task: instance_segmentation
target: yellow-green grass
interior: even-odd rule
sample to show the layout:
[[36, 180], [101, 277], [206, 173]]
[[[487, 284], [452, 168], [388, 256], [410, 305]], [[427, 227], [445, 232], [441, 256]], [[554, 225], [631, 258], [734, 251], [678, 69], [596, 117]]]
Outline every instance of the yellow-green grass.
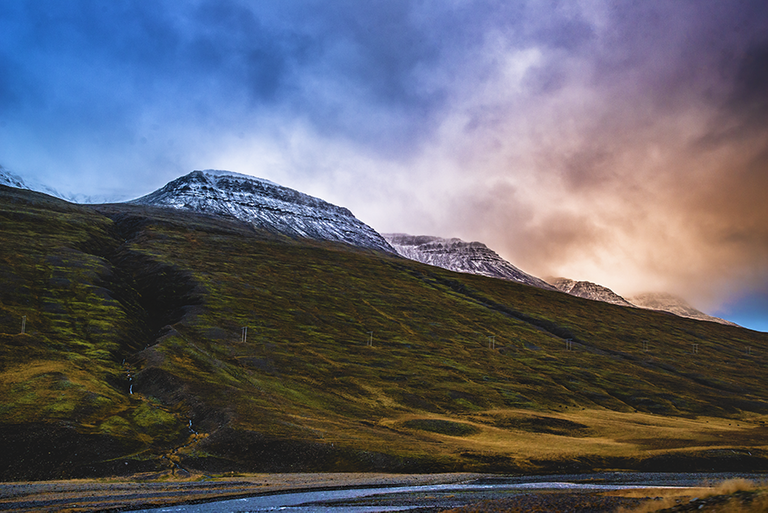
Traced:
[[[725, 468], [735, 464], [763, 469], [768, 385], [764, 380], [768, 334], [586, 300], [505, 281], [447, 271], [388, 255], [337, 244], [287, 239], [229, 220], [181, 212], [124, 205], [89, 207], [72, 205], [36, 193], [0, 189], [0, 267], [5, 285], [0, 295], [0, 404], [6, 444], [30, 441], [18, 457], [30, 461], [43, 435], [25, 436], [25, 428], [73, 438], [84, 436], [101, 451], [95, 461], [58, 462], [53, 474], [5, 469], [5, 476], [93, 475], [166, 466], [239, 471], [280, 470], [473, 470], [496, 471], [616, 468]], [[18, 334], [25, 314], [27, 333]]]

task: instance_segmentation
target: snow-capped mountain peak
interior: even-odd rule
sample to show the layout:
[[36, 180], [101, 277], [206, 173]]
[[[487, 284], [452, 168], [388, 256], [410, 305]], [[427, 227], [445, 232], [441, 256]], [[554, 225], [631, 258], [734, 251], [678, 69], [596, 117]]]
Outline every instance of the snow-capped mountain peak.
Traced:
[[278, 187], [283, 187], [278, 184], [269, 180], [262, 178], [226, 170], [207, 169], [199, 171], [201, 173], [208, 176], [223, 177], [229, 177], [233, 179], [261, 182], [267, 185]]
[[94, 195], [88, 195], [80, 193], [65, 193], [47, 184], [33, 180], [25, 179], [0, 167], [0, 185], [4, 185], [21, 189], [29, 190], [42, 193], [74, 203], [85, 204], [115, 202], [123, 200], [125, 196], [109, 195], [102, 194]]
[[0, 167], [0, 185], [23, 189], [30, 189], [22, 178], [15, 174], [8, 171], [1, 166]]
[[193, 172], [172, 181], [156, 191], [130, 202], [134, 204], [154, 205], [237, 218], [261, 228], [293, 237], [342, 242], [353, 245], [392, 253], [396, 252], [385, 239], [369, 226], [355, 218], [348, 209], [334, 205], [323, 200], [277, 184], [271, 181], [228, 171], [214, 170], [193, 171]]
[[400, 255], [413, 260], [458, 272], [476, 274], [513, 281], [541, 288], [555, 290], [552, 286], [540, 279], [526, 273], [515, 267], [481, 242], [466, 242], [457, 238], [448, 239], [431, 236], [416, 236], [399, 233], [381, 234], [397, 251]]
[[547, 281], [559, 290], [568, 294], [583, 298], [605, 302], [622, 306], [630, 307], [634, 305], [608, 288], [589, 281], [578, 281], [566, 278], [558, 277], [560, 278], [548, 278]]

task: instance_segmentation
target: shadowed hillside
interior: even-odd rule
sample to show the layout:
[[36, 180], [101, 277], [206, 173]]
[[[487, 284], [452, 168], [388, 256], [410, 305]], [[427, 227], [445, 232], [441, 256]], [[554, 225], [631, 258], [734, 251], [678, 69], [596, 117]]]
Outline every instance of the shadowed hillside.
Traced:
[[76, 206], [41, 194], [0, 186], [0, 365], [1, 477], [6, 480], [117, 474], [159, 469], [223, 471], [381, 470], [394, 471], [478, 470], [504, 471], [612, 468], [670, 469], [768, 469], [764, 448], [768, 442], [765, 370], [768, 335], [734, 327], [601, 303], [502, 280], [455, 273], [391, 255], [340, 244], [291, 239], [262, 232], [235, 220], [135, 205]]

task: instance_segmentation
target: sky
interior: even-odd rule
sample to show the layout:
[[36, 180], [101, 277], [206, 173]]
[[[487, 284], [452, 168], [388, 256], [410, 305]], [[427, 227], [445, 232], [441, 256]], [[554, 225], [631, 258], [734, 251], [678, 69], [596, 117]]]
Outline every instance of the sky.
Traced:
[[698, 308], [757, 330], [768, 332], [768, 5], [764, 0], [555, 1], [389, 0], [141, 0], [3, 0], [0, 4], [0, 165], [27, 180], [96, 199], [125, 200], [146, 194], [195, 169], [224, 169], [264, 178], [346, 207], [379, 232], [402, 232], [482, 241], [520, 269], [540, 277], [561, 276], [600, 283], [625, 296], [653, 290], [678, 294]]

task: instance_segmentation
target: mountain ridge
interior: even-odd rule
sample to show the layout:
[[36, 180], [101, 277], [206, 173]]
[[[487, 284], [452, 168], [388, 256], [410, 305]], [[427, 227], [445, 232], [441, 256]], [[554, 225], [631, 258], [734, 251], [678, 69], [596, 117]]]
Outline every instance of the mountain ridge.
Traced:
[[114, 202], [121, 200], [111, 196], [96, 196], [86, 195], [79, 193], [63, 193], [57, 189], [46, 184], [35, 181], [30, 181], [23, 178], [17, 174], [9, 171], [0, 166], [0, 185], [5, 185], [11, 187], [38, 192], [69, 202], [77, 204], [92, 204]]
[[[193, 210], [198, 212], [235, 218], [261, 228], [287, 236], [341, 242], [355, 246], [398, 254], [406, 258], [450, 270], [503, 279], [551, 290], [558, 290], [575, 296], [622, 306], [643, 308], [668, 312], [682, 317], [731, 325], [735, 323], [702, 312], [692, 307], [682, 298], [666, 293], [645, 293], [635, 296], [633, 301], [623, 298], [607, 287], [592, 282], [550, 277], [544, 280], [523, 272], [482, 243], [424, 235], [417, 236], [401, 233], [380, 234], [358, 219], [347, 209], [265, 179], [230, 171], [209, 169], [198, 170], [172, 180], [158, 190], [126, 203]], [[36, 191], [79, 204], [88, 203], [91, 198], [80, 195], [64, 195], [45, 185], [30, 186], [22, 177], [0, 167], [0, 184], [21, 189]]]
[[625, 298], [617, 294], [609, 288], [589, 281], [580, 281], [559, 277], [548, 277], [547, 281], [561, 291], [578, 297], [605, 302], [631, 308], [638, 308], [654, 310], [670, 313], [681, 317], [704, 321], [715, 322], [726, 325], [738, 326], [736, 323], [707, 314], [693, 307], [682, 298], [673, 294], [657, 292], [648, 292], [635, 295], [629, 298]]
[[669, 312], [682, 317], [705, 321], [716, 322], [727, 325], [736, 326], [739, 325], [730, 321], [707, 314], [693, 307], [682, 298], [673, 294], [658, 292], [647, 292], [630, 296], [628, 300], [634, 305], [640, 308]]
[[457, 238], [448, 239], [439, 237], [422, 235], [417, 236], [401, 233], [386, 233], [382, 235], [399, 254], [406, 258], [453, 271], [503, 279], [549, 290], [556, 290], [553, 286], [540, 279], [522, 271], [509, 262], [502, 258], [494, 251], [481, 242], [467, 242]]
[[629, 308], [641, 308], [662, 311], [688, 318], [736, 326], [735, 323], [709, 315], [692, 307], [683, 299], [667, 293], [647, 293], [636, 296], [637, 303], [622, 297], [607, 287], [588, 281], [579, 281], [561, 277], [538, 278], [522, 271], [480, 242], [467, 242], [457, 238], [450, 239], [427, 235], [412, 235], [401, 233], [386, 233], [381, 234], [402, 257], [454, 271], [508, 280], [550, 290], [556, 290], [574, 296], [595, 301], [599, 301]]
[[356, 218], [347, 208], [334, 205], [326, 201], [277, 184], [268, 180], [223, 170], [197, 170], [171, 181], [154, 192], [127, 202], [131, 204], [160, 206], [232, 217], [264, 229], [292, 237], [298, 237], [347, 243], [354, 246], [394, 253], [394, 249], [372, 228]]
[[25, 182], [23, 178], [11, 172], [0, 166], [0, 185], [4, 185], [7, 186], [21, 189], [32, 190]]
[[635, 307], [633, 304], [617, 294], [607, 287], [588, 281], [578, 281], [561, 277], [549, 277], [545, 280], [557, 289], [561, 291], [575, 296], [593, 300], [600, 301], [627, 307]]

